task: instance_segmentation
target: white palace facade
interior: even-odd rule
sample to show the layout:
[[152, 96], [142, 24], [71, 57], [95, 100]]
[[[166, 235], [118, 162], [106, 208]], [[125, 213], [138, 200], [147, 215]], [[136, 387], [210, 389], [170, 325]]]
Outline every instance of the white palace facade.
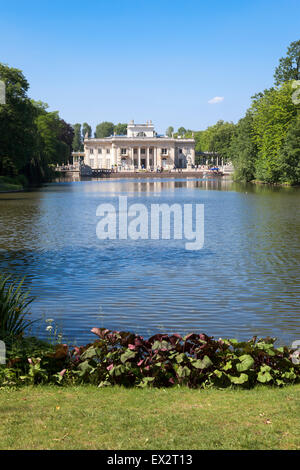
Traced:
[[127, 127], [127, 135], [113, 135], [109, 137], [101, 138], [84, 138], [84, 164], [89, 166], [93, 169], [116, 169], [119, 171], [131, 171], [136, 169], [155, 170], [162, 168], [166, 170], [170, 170], [176, 168], [191, 168], [195, 163], [195, 143], [194, 139], [168, 137], [164, 135], [158, 135], [155, 131], [152, 121], [147, 121], [146, 124], [136, 124], [132, 120]]

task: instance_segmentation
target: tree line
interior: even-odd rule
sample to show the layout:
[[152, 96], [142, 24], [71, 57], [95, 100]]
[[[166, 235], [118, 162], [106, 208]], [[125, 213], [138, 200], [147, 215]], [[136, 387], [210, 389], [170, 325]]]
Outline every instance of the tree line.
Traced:
[[[286, 56], [280, 59], [274, 74], [274, 86], [253, 96], [251, 106], [237, 124], [220, 120], [214, 126], [209, 126], [206, 130], [194, 132], [196, 154], [203, 152], [214, 152], [226, 161], [232, 161], [235, 168], [235, 179], [242, 181], [248, 181], [257, 180], [269, 183], [279, 183], [300, 184], [300, 47], [300, 40], [291, 43], [287, 50]], [[180, 132], [185, 128], [180, 128], [177, 133], [186, 137], [191, 137], [191, 131]], [[170, 126], [166, 131], [168, 135], [173, 133], [174, 129]]]
[[[115, 134], [118, 135], [127, 135], [127, 123], [121, 123], [115, 124], [111, 122], [105, 121], [98, 124], [94, 133], [94, 138], [102, 138], [109, 137]], [[79, 124], [81, 123], [77, 123], [73, 125], [74, 131], [73, 146], [73, 151], [83, 151], [84, 143], [84, 139], [87, 135], [88, 138], [92, 137], [92, 130], [91, 126], [87, 123]]]
[[57, 164], [61, 164], [70, 160], [74, 132], [72, 126], [60, 118], [58, 111], [48, 112], [48, 105], [40, 101], [35, 101], [28, 96], [29, 84], [21, 70], [0, 63], [0, 80], [5, 83], [5, 104], [0, 104], [0, 176], [19, 179], [23, 184], [36, 185], [49, 180], [53, 174], [53, 167]]
[[[253, 96], [251, 106], [237, 123], [220, 121], [202, 131], [193, 131], [180, 126], [176, 133], [170, 125], [165, 133], [170, 137], [194, 137], [196, 154], [204, 152], [213, 152], [225, 161], [233, 161], [236, 179], [244, 181], [258, 180], [270, 183], [279, 183], [300, 184], [300, 40], [290, 43], [285, 57], [281, 58], [274, 74], [274, 86]], [[71, 151], [82, 151], [84, 138], [92, 136], [92, 128], [88, 123], [69, 125], [59, 115], [58, 111], [49, 112], [47, 104], [40, 101], [35, 101], [28, 96], [29, 84], [21, 71], [0, 63], [0, 80], [4, 82], [6, 87], [6, 104], [0, 104], [0, 176], [21, 177], [30, 184], [39, 184], [50, 179], [53, 172], [53, 166], [71, 161]], [[104, 121], [98, 124], [93, 137], [102, 138], [114, 135], [126, 135], [127, 124]]]

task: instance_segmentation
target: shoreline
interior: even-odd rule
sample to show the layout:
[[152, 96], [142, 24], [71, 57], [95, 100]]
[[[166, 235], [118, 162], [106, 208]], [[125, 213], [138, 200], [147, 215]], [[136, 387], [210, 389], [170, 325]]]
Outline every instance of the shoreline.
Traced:
[[0, 188], [0, 194], [15, 193], [23, 192], [26, 191], [24, 188], [22, 189], [10, 189], [12, 190], [8, 189], [2, 190]]
[[[102, 176], [81, 176], [81, 179], [87, 178], [92, 179], [97, 179], [122, 178], [156, 178], [186, 178], [191, 177], [196, 178], [194, 177], [203, 178], [205, 173], [202, 171], [194, 171], [176, 172], [172, 171], [158, 172], [144, 171], [146, 172], [115, 172]], [[211, 175], [205, 175], [209, 178], [217, 177], [218, 178], [225, 176], [229, 176], [229, 174], [224, 174], [220, 175], [215, 174]], [[65, 176], [70, 176], [74, 172], [70, 172]]]

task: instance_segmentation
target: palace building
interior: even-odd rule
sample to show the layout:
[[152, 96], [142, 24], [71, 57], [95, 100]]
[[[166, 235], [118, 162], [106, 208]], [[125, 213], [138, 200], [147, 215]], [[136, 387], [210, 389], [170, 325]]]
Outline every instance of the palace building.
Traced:
[[84, 138], [84, 164], [89, 166], [93, 169], [118, 169], [118, 171], [129, 171], [137, 169], [155, 170], [158, 168], [170, 169], [177, 168], [191, 168], [195, 163], [195, 143], [194, 139], [168, 137], [164, 135], [158, 135], [155, 131], [152, 121], [147, 121], [146, 124], [136, 124], [132, 120], [127, 126], [127, 135], [113, 135], [109, 137], [101, 138]]

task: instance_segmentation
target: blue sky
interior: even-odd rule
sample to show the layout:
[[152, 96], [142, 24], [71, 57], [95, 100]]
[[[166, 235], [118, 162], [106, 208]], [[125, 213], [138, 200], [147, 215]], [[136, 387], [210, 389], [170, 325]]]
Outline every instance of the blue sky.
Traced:
[[[176, 129], [180, 126], [196, 130], [203, 129], [221, 119], [236, 122], [244, 113], [250, 103], [250, 96], [273, 85], [274, 69], [290, 42], [300, 39], [300, 2], [296, 0], [230, 0], [226, 1], [176, 0], [145, 1], [141, 0], [82, 1], [74, 0], [16, 0], [9, 2], [0, 0], [0, 61], [14, 67], [22, 69], [30, 84], [30, 97], [49, 103], [49, 110], [59, 110], [61, 117], [71, 123], [88, 121], [93, 127], [101, 121], [126, 122], [132, 119], [141, 123], [151, 118], [159, 132], [163, 132], [170, 124]], [[214, 103], [208, 103], [215, 97], [223, 98]]]

